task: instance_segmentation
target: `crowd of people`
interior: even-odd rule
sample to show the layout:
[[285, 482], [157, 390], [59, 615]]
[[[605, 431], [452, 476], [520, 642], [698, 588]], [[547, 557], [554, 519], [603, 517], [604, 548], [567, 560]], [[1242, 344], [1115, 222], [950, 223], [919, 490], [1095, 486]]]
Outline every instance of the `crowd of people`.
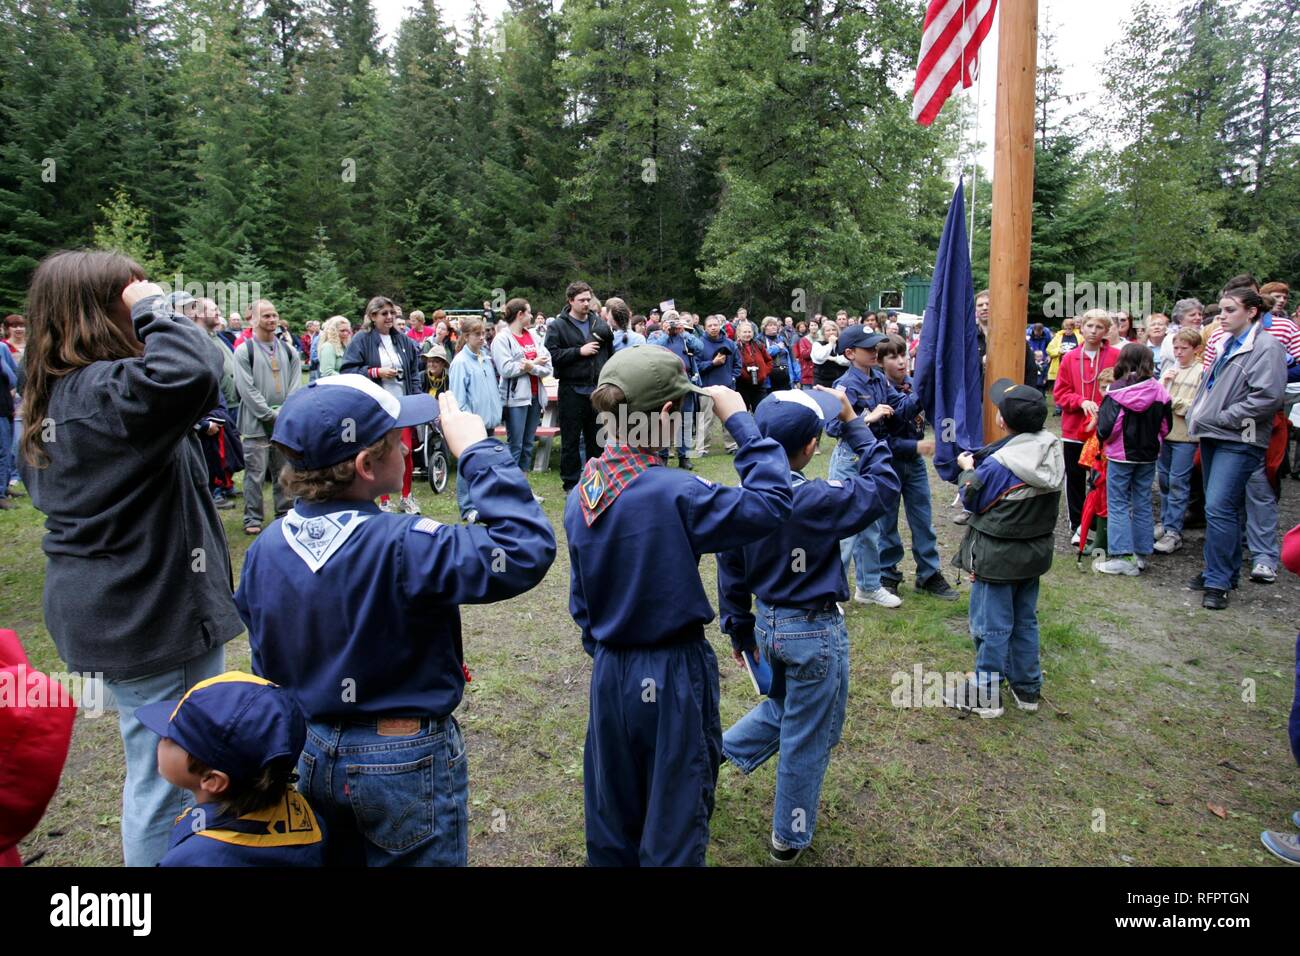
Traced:
[[[903, 604], [902, 505], [920, 599], [958, 597], [942, 572], [927, 464], [937, 440], [910, 375], [925, 358], [918, 324], [885, 314], [784, 319], [652, 309], [646, 316], [576, 280], [550, 320], [520, 297], [475, 314], [409, 313], [384, 295], [369, 299], [358, 329], [344, 315], [310, 322], [299, 337], [265, 298], [224, 319], [215, 301], [165, 292], [120, 254], [59, 252], [32, 276], [26, 317], [9, 316], [0, 363], [23, 480], [46, 520], [46, 624], [61, 656], [75, 670], [101, 674], [117, 702], [127, 770], [121, 823], [127, 865], [465, 864], [469, 774], [456, 711], [467, 679], [458, 606], [507, 600], [538, 585], [555, 559], [558, 539], [528, 480], [534, 437], [555, 383], [572, 615], [593, 662], [583, 771], [588, 860], [595, 865], [703, 864], [721, 763], [747, 774], [780, 752], [769, 852], [778, 863], [794, 862], [813, 843], [821, 783], [843, 724], [849, 690], [846, 602], [894, 610]], [[1256, 583], [1275, 581], [1279, 560], [1278, 485], [1287, 452], [1287, 382], [1300, 379], [1300, 337], [1284, 285], [1235, 276], [1212, 305], [1182, 299], [1167, 318], [1090, 310], [1054, 331], [1036, 323], [1027, 330], [1024, 380], [985, 383], [1003, 437], [957, 454], [960, 545], [951, 562], [969, 584], [975, 671], [966, 683], [945, 690], [943, 703], [984, 719], [1038, 708], [1041, 692], [1037, 606], [1040, 577], [1051, 567], [1062, 495], [1076, 547], [1097, 549], [1096, 572], [1138, 576], [1156, 553], [1174, 553], [1199, 509], [1207, 528], [1197, 589], [1207, 610], [1227, 607], [1245, 537]], [[716, 617], [698, 572], [702, 554], [717, 555], [721, 627], [764, 699], [724, 734], [720, 726], [718, 666], [704, 629]], [[412, 495], [413, 449], [432, 426], [458, 461], [459, 525], [423, 518]], [[232, 508], [241, 468], [244, 532], [252, 537], [237, 589], [219, 510]], [[716, 419], [741, 482], [731, 487], [688, 473], [707, 450]], [[254, 674], [226, 673], [224, 644], [247, 630]], [[1300, 840], [1268, 832], [1263, 841], [1278, 857], [1300, 863]], [[981, 354], [995, 313], [986, 290], [974, 300]], [[804, 475], [825, 437], [836, 439], [825, 480]], [[263, 534], [265, 484], [271, 484], [276, 533]], [[1285, 558], [1300, 574], [1300, 541], [1291, 533]], [[1300, 709], [1291, 718], [1292, 745], [1300, 761]], [[1153, 488], [1161, 488], [1160, 525], [1154, 526]], [[625, 586], [652, 574], [663, 588]]]

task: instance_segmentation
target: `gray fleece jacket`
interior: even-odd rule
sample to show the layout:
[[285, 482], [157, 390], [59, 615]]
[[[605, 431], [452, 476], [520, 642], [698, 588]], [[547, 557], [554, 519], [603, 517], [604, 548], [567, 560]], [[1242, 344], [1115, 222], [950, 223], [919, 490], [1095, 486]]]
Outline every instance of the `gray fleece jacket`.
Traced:
[[[1244, 443], [1266, 448], [1270, 442], [1274, 417], [1283, 404], [1286, 386], [1286, 350], [1282, 343], [1266, 332], [1256, 322], [1242, 346], [1227, 361], [1217, 360], [1212, 389], [1210, 386], [1211, 370], [1202, 375], [1197, 391], [1186, 417], [1188, 433], [1194, 439], [1207, 438]], [[1226, 348], [1226, 339], [1219, 349]]]
[[216, 404], [223, 363], [208, 338], [190, 319], [174, 315], [157, 295], [137, 303], [132, 314], [145, 349], [140, 357], [95, 362], [60, 379], [53, 387], [46, 415], [52, 433], [44, 446], [51, 460], [45, 468], [19, 465], [33, 504], [47, 516], [42, 546], [47, 558], [44, 591], [45, 624], [63, 660], [75, 671], [101, 672], [110, 680], [127, 680], [171, 669], [232, 639], [244, 630], [233, 601], [231, 565], [226, 538], [207, 484], [207, 468], [192, 424]]

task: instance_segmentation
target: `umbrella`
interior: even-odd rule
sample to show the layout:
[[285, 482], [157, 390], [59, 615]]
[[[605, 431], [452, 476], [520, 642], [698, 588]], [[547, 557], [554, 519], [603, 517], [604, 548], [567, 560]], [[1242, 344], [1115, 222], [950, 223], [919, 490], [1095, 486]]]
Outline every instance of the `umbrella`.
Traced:
[[1090, 488], [1085, 497], [1079, 529], [1079, 551], [1076, 562], [1080, 567], [1094, 518], [1108, 517], [1106, 490], [1107, 460], [1102, 452], [1097, 438], [1094, 433], [1084, 444], [1079, 456], [1079, 464], [1092, 469], [1089, 479]]

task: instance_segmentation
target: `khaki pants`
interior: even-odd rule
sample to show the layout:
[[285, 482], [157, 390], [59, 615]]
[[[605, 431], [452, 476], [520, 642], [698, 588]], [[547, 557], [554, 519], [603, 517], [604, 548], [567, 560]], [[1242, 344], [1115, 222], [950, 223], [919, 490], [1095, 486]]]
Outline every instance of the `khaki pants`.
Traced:
[[[694, 450], [697, 457], [706, 454], [710, 431], [717, 417], [714, 411], [714, 403], [711, 397], [703, 395], [695, 395], [696, 399], [699, 404], [694, 440]], [[724, 448], [729, 451], [733, 451], [737, 447], [729, 432], [723, 426]]]

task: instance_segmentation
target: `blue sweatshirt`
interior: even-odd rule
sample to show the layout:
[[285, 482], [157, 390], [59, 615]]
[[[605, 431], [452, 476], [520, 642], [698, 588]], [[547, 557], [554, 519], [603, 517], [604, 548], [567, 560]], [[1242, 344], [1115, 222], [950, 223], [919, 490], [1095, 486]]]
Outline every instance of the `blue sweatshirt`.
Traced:
[[235, 601], [249, 634], [254, 672], [291, 691], [310, 720], [321, 721], [387, 716], [445, 717], [460, 703], [464, 682], [459, 604], [496, 602], [527, 592], [541, 581], [556, 556], [555, 534], [505, 445], [489, 437], [466, 448], [459, 465], [481, 519], [479, 525], [447, 525], [416, 515], [384, 514], [372, 501], [295, 502], [294, 510], [261, 533], [247, 552]]
[[821, 611], [834, 602], [848, 600], [849, 592], [837, 542], [859, 532], [898, 504], [900, 486], [887, 444], [876, 440], [866, 423], [859, 420], [846, 424], [842, 436], [858, 456], [858, 473], [850, 480], [808, 480], [796, 472], [792, 478], [794, 507], [790, 519], [756, 542], [718, 554], [718, 590], [722, 631], [730, 636], [734, 649], [747, 649], [755, 646], [751, 593], [769, 606]]
[[[918, 407], [911, 415], [896, 414], [885, 420], [888, 443], [895, 461], [908, 461], [918, 459], [917, 442], [925, 438], [925, 420], [923, 411]], [[894, 386], [901, 394], [908, 395], [914, 393], [912, 376], [907, 376], [904, 381], [905, 388], [900, 389]]]
[[456, 355], [449, 368], [449, 387], [461, 410], [472, 412], [481, 418], [489, 434], [502, 422], [502, 401], [497, 373], [489, 350], [484, 346], [477, 354], [465, 346]]
[[[865, 371], [851, 365], [848, 371], [834, 382], [834, 387], [844, 390], [855, 412], [869, 411], [880, 404], [887, 404], [894, 408], [893, 418], [914, 416], [920, 412], [920, 397], [916, 392], [906, 395], [894, 387], [882, 370], [875, 368]], [[878, 439], [887, 440], [889, 435], [889, 419], [883, 419], [870, 426]], [[843, 424], [838, 418], [827, 424], [826, 433], [833, 437], [840, 437]]]
[[[735, 343], [721, 331], [717, 340], [712, 339], [706, 334], [700, 337], [701, 346], [698, 358], [699, 373], [702, 386], [722, 385], [732, 389], [741, 373], [740, 361]], [[728, 357], [722, 364], [716, 366], [712, 364], [715, 357], [720, 352], [725, 352]]]
[[568, 497], [563, 520], [569, 543], [571, 587], [570, 612], [581, 630], [584, 648], [594, 656], [596, 644], [627, 647], [670, 644], [703, 637], [703, 629], [715, 616], [700, 579], [698, 565], [700, 555], [740, 547], [768, 535], [788, 519], [793, 503], [786, 453], [776, 441], [761, 437], [751, 415], [743, 412], [732, 415], [725, 425], [739, 445], [734, 461], [742, 486], [721, 485], [677, 469], [653, 466], [635, 478], [590, 526], [585, 521], [577, 488]]

